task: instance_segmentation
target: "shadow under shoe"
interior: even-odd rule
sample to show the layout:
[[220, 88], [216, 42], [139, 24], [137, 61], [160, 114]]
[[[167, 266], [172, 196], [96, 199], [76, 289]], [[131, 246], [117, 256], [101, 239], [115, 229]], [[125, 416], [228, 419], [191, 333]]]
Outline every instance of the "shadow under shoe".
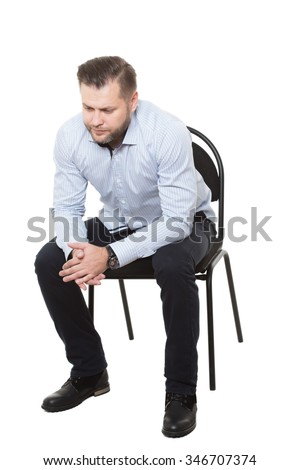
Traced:
[[67, 410], [77, 406], [89, 397], [101, 395], [107, 393], [110, 389], [107, 370], [105, 368], [101, 373], [92, 376], [84, 377], [69, 378], [59, 390], [45, 398], [41, 406], [46, 412], [58, 412]]
[[185, 436], [193, 431], [196, 426], [196, 420], [197, 404], [196, 395], [186, 395], [166, 392], [166, 396], [165, 411], [162, 432], [166, 437], [171, 437], [176, 438]]

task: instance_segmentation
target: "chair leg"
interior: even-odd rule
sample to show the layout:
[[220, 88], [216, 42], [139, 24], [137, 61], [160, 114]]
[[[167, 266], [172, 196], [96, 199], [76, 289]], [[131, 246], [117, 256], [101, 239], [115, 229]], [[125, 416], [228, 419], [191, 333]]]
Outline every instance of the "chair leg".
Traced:
[[130, 314], [128, 305], [126, 292], [125, 288], [124, 281], [123, 279], [119, 279], [119, 283], [121, 294], [123, 305], [126, 322], [128, 333], [129, 339], [132, 340], [134, 339], [133, 331], [132, 327]]
[[207, 307], [207, 316], [208, 338], [209, 365], [209, 374], [210, 390], [216, 390], [215, 365], [214, 340], [213, 310], [212, 285], [212, 269], [207, 270], [206, 285]]
[[229, 256], [227, 252], [224, 252], [224, 258], [227, 276], [230, 293], [233, 311], [236, 329], [238, 340], [239, 342], [243, 342], [243, 338], [242, 333], [240, 321], [238, 309], [235, 292], [231, 267]]
[[88, 289], [88, 306], [93, 322], [94, 320], [94, 286], [90, 285]]

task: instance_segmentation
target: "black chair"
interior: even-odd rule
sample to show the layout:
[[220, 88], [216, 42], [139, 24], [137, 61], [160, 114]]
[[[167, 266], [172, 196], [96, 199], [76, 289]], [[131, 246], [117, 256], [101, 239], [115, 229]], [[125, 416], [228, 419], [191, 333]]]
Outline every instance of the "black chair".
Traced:
[[[224, 258], [233, 311], [238, 341], [243, 343], [243, 338], [241, 328], [234, 286], [229, 256], [227, 252], [222, 248], [224, 235], [224, 174], [223, 165], [219, 154], [217, 150], [210, 140], [204, 135], [195, 129], [188, 127], [190, 132], [197, 141], [192, 143], [193, 149], [194, 163], [197, 170], [201, 174], [212, 193], [212, 201], [216, 201], [218, 205], [217, 211], [218, 215], [216, 226], [217, 226], [217, 235], [208, 254], [196, 267], [195, 274], [196, 279], [206, 281], [207, 313], [208, 338], [209, 360], [209, 370], [210, 390], [216, 390], [215, 369], [214, 338], [213, 313], [212, 278], [214, 268], [222, 257]], [[151, 259], [145, 258], [130, 265], [135, 267], [130, 273], [126, 272], [126, 266], [116, 270], [105, 272], [107, 279], [118, 279], [122, 298], [129, 339], [134, 338], [124, 281], [124, 279], [154, 279], [154, 275], [152, 267]], [[88, 303], [89, 309], [93, 318], [94, 312], [94, 286], [89, 286]], [[207, 147], [214, 158], [212, 158], [209, 154], [203, 147], [203, 142]]]

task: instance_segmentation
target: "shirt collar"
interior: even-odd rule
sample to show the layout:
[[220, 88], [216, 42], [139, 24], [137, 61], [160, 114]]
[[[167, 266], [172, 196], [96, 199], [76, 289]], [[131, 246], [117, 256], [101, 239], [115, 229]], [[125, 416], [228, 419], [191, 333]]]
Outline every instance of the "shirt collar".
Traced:
[[136, 110], [132, 113], [131, 118], [131, 120], [124, 138], [122, 144], [123, 145], [136, 145], [137, 143], [137, 127]]

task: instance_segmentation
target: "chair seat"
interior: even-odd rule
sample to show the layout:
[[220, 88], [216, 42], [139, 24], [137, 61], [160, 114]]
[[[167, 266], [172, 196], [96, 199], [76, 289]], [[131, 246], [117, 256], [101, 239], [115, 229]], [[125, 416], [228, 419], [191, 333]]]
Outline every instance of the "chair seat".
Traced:
[[107, 279], [154, 279], [154, 273], [152, 265], [152, 260], [151, 256], [146, 258], [141, 258], [133, 262], [128, 265], [115, 270], [111, 270], [109, 269], [104, 273]]
[[[129, 265], [120, 268], [116, 270], [109, 270], [105, 271], [105, 275], [107, 279], [148, 279], [154, 279], [154, 271], [152, 265], [152, 260], [151, 256], [146, 258], [142, 258], [135, 261]], [[206, 270], [212, 259], [218, 251], [222, 246], [222, 242], [216, 242], [212, 244], [210, 249], [208, 253], [200, 263], [196, 266], [195, 273], [204, 273]]]
[[215, 256], [218, 251], [222, 248], [222, 241], [219, 242], [216, 242], [211, 244], [210, 250], [200, 263], [196, 266], [195, 271], [197, 273], [205, 273], [212, 260]]

